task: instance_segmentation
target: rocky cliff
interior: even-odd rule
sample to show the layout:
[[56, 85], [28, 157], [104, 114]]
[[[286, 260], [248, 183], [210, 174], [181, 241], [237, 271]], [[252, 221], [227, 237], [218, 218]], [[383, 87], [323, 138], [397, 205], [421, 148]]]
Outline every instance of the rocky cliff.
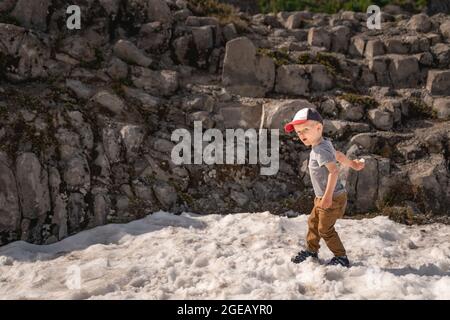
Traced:
[[175, 165], [171, 160], [171, 134], [176, 129], [193, 130], [194, 121], [202, 121], [203, 128], [281, 129], [300, 107], [316, 107], [326, 119], [325, 130], [337, 148], [351, 157], [365, 157], [366, 169], [358, 173], [342, 170], [349, 194], [348, 215], [393, 209], [409, 218], [448, 215], [450, 202], [449, 158], [450, 136], [450, 16], [443, 14], [382, 14], [382, 30], [367, 30], [365, 13], [345, 12], [332, 15], [297, 12], [250, 16], [224, 6], [204, 9], [198, 1], [130, 0], [92, 0], [72, 1], [81, 7], [81, 30], [68, 30], [67, 3], [61, 0], [4, 0], [0, 5], [0, 244], [20, 239], [39, 244], [52, 243], [84, 229], [108, 223], [126, 222], [160, 209], [176, 212], [221, 213], [269, 211], [275, 214], [307, 213], [311, 206], [312, 188], [307, 172], [308, 150], [293, 136], [280, 131], [280, 168], [276, 175], [260, 175], [260, 164]]

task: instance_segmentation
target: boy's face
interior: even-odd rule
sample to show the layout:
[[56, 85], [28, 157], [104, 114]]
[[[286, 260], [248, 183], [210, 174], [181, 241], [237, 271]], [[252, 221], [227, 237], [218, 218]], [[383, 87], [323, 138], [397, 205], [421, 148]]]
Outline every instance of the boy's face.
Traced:
[[319, 141], [322, 135], [322, 124], [316, 121], [310, 120], [303, 123], [294, 125], [294, 129], [300, 139], [305, 145], [309, 146], [314, 144]]

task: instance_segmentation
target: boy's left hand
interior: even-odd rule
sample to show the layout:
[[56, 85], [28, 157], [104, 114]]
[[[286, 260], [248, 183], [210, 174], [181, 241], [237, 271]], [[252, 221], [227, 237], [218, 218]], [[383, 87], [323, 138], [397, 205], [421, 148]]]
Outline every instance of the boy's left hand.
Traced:
[[332, 198], [328, 197], [323, 197], [320, 201], [320, 207], [324, 209], [327, 209], [331, 207], [332, 203]]
[[351, 166], [353, 170], [359, 171], [361, 170], [365, 167], [365, 163], [357, 160], [352, 160]]

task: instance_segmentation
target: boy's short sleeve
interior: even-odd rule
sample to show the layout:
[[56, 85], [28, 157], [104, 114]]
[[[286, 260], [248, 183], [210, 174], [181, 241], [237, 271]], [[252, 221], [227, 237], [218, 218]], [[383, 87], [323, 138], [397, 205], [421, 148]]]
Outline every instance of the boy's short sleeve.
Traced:
[[335, 150], [334, 149], [332, 145], [327, 143], [322, 143], [324, 144], [321, 144], [316, 152], [317, 154], [317, 161], [320, 167], [330, 162], [336, 162]]

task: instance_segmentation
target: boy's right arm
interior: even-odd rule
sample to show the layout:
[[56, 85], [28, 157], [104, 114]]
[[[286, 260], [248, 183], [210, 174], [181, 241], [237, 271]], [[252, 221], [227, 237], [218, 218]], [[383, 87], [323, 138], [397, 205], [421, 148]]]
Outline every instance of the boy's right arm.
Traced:
[[347, 166], [357, 171], [361, 170], [365, 167], [364, 163], [356, 160], [351, 160], [346, 157], [346, 155], [339, 151], [336, 151], [336, 160], [340, 163], [345, 166]]

